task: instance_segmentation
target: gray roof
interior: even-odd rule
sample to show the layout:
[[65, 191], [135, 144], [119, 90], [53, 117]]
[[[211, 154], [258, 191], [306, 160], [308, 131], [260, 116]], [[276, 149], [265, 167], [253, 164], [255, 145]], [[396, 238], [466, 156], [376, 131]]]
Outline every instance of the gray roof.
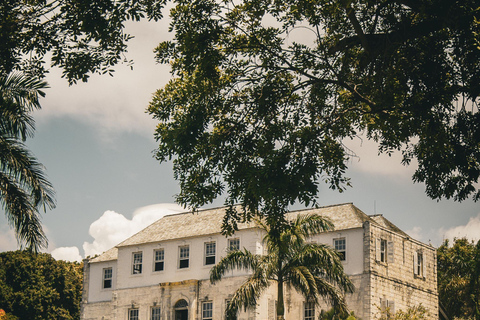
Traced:
[[[98, 257], [89, 262], [100, 262], [104, 261], [115, 260], [117, 255], [116, 249], [123, 247], [179, 239], [209, 235], [221, 233], [221, 227], [226, 207], [221, 208], [207, 209], [193, 213], [189, 212], [169, 215], [163, 217], [141, 231], [127, 239]], [[293, 219], [299, 214], [318, 214], [330, 219], [335, 226], [335, 230], [341, 230], [357, 228], [362, 228], [364, 221], [370, 221], [381, 225], [397, 232], [400, 230], [385, 219], [376, 218], [372, 219], [351, 203], [342, 204], [302, 210], [289, 212], [286, 219]], [[254, 223], [238, 223], [238, 229], [243, 230], [256, 227]]]

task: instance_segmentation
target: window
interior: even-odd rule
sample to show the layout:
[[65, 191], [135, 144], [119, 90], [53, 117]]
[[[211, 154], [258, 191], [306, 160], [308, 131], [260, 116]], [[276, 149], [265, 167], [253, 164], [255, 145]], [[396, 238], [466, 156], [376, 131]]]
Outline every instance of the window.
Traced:
[[233, 239], [229, 239], [228, 242], [228, 250], [231, 251], [240, 250], [240, 240], [239, 238], [235, 238]]
[[314, 320], [315, 318], [315, 306], [314, 302], [305, 302], [304, 307], [304, 320]]
[[339, 256], [341, 261], [345, 261], [346, 259], [346, 242], [345, 238], [342, 238], [338, 239], [334, 239], [334, 247], [337, 252]]
[[133, 254], [133, 263], [132, 274], [141, 274], [142, 272], [142, 252], [136, 252], [134, 253]]
[[387, 241], [383, 239], [381, 239], [380, 244], [380, 261], [382, 262], [386, 262], [387, 246]]
[[394, 242], [385, 240], [386, 239], [377, 238], [376, 241], [376, 260], [380, 262], [387, 263], [393, 263], [394, 261]]
[[187, 245], [185, 246], [180, 246], [179, 249], [179, 267], [180, 269], [189, 267], [189, 246]]
[[380, 308], [382, 312], [386, 314], [387, 319], [391, 319], [395, 312], [395, 302], [392, 300], [387, 300], [385, 296], [382, 298], [384, 299], [380, 298]]
[[103, 288], [105, 289], [112, 288], [112, 281], [113, 275], [112, 268], [104, 268], [103, 271]]
[[422, 251], [418, 251], [414, 253], [414, 275], [415, 275], [419, 277], [425, 277], [426, 275], [426, 271], [425, 256], [423, 252]]
[[210, 300], [210, 302], [203, 302], [202, 305], [202, 320], [212, 320], [213, 318], [213, 304]]
[[238, 319], [236, 314], [229, 317], [228, 318], [227, 310], [231, 301], [231, 299], [226, 299], [225, 302], [225, 319], [234, 320]]
[[139, 312], [138, 308], [133, 308], [135, 309], [129, 309], [128, 312], [128, 320], [138, 320], [139, 318]]
[[205, 265], [208, 265], [215, 264], [216, 245], [216, 243], [214, 242], [209, 242], [205, 243]]
[[154, 271], [163, 271], [164, 269], [164, 249], [159, 249], [154, 251]]
[[160, 307], [159, 307], [156, 306], [151, 308], [151, 320], [160, 320], [161, 318], [161, 311]]

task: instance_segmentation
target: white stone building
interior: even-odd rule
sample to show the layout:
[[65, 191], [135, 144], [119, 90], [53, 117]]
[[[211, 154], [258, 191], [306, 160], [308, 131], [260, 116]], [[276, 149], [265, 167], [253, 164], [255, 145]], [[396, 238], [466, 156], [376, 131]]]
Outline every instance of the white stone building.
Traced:
[[[98, 257], [85, 262], [84, 275], [84, 286], [81, 319], [115, 320], [199, 320], [224, 319], [226, 303], [245, 278], [244, 271], [233, 272], [216, 285], [211, 285], [209, 281], [209, 270], [231, 248], [245, 248], [252, 252], [264, 254], [261, 231], [252, 224], [239, 224], [239, 231], [227, 238], [219, 233], [225, 208], [201, 210], [197, 214], [185, 213], [166, 216]], [[345, 271], [351, 278], [356, 288], [356, 292], [347, 295], [347, 304], [356, 316], [364, 320], [376, 319], [380, 308], [388, 307], [393, 311], [420, 304], [426, 307], [432, 319], [438, 319], [436, 252], [433, 247], [414, 240], [380, 215], [368, 216], [352, 204], [343, 204], [333, 206], [290, 212], [291, 216], [306, 213], [316, 213], [328, 218], [334, 223], [336, 231], [316, 235], [311, 241], [329, 244], [342, 253]], [[328, 310], [330, 306], [314, 306], [308, 303], [292, 289], [287, 289], [285, 299], [287, 320], [317, 320], [321, 309]], [[263, 296], [256, 309], [239, 312], [238, 320], [266, 320], [275, 319], [276, 286], [271, 286]]]

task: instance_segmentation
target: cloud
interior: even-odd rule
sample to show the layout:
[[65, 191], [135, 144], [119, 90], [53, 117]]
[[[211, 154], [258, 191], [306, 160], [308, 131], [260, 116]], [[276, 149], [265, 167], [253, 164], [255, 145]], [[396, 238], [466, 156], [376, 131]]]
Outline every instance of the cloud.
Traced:
[[344, 142], [345, 146], [355, 153], [356, 157], [352, 157], [350, 167], [357, 170], [377, 175], [386, 175], [409, 180], [417, 166], [416, 162], [412, 160], [412, 163], [408, 166], [401, 165], [402, 155], [400, 151], [396, 151], [390, 156], [386, 154], [378, 154], [378, 143], [372, 140], [368, 140], [365, 136], [360, 136], [360, 137], [352, 140], [346, 139]]
[[154, 92], [164, 86], [170, 78], [169, 73], [171, 66], [156, 64], [153, 50], [160, 41], [167, 40], [173, 36], [168, 33], [168, 21], [163, 20], [159, 22], [142, 22], [128, 23], [126, 31], [136, 37], [128, 42], [128, 52], [125, 58], [134, 60], [133, 70], [126, 64], [121, 63], [114, 68], [113, 78], [107, 75], [91, 75], [87, 83], [79, 81], [76, 85], [69, 86], [66, 79], [62, 78], [62, 70], [53, 67], [46, 76], [51, 89], [46, 90], [46, 98], [41, 100], [42, 110], [35, 114], [35, 120], [39, 122], [58, 117], [69, 117], [81, 122], [90, 124], [100, 133], [103, 138], [108, 140], [113, 133], [124, 132], [135, 132], [150, 137], [154, 130], [156, 121], [145, 112]]
[[57, 260], [63, 260], [73, 262], [80, 262], [82, 259], [78, 248], [76, 247], [61, 247], [54, 249], [51, 253], [51, 255]]
[[1, 226], [0, 229], [0, 252], [9, 251], [13, 251], [19, 249], [16, 239], [15, 234], [13, 230], [7, 226]]
[[475, 217], [471, 217], [466, 225], [453, 227], [446, 230], [441, 228], [440, 233], [443, 234], [444, 238], [452, 240], [455, 238], [466, 238], [470, 240], [476, 241], [480, 240], [480, 213]]
[[412, 238], [420, 241], [424, 241], [423, 237], [422, 228], [417, 226], [416, 226], [409, 230], [404, 231]]
[[166, 215], [185, 211], [183, 208], [175, 204], [157, 204], [139, 208], [134, 211], [132, 219], [128, 219], [122, 214], [112, 211], [105, 211], [103, 215], [91, 224], [89, 230], [89, 234], [94, 238], [93, 242], [84, 242], [83, 247], [86, 256], [92, 256], [103, 252], [111, 248], [134, 234], [138, 232], [157, 220]]

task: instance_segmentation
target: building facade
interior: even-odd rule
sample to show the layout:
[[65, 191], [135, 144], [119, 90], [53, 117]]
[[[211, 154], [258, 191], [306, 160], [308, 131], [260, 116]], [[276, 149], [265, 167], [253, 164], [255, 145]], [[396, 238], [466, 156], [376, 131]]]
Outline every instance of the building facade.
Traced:
[[[210, 284], [209, 273], [212, 266], [231, 249], [245, 249], [258, 254], [265, 254], [262, 231], [252, 223], [238, 224], [239, 230], [230, 238], [220, 234], [225, 208], [201, 210], [197, 213], [183, 213], [166, 216], [98, 257], [84, 261], [84, 283], [81, 320], [161, 320], [224, 320], [226, 305], [236, 289], [244, 282], [247, 272], [241, 270], [233, 271], [220, 282], [215, 285]], [[364, 320], [377, 319], [381, 309], [389, 308], [392, 312], [421, 304], [428, 309], [430, 319], [438, 319], [438, 309], [436, 251], [432, 246], [424, 244], [411, 238], [381, 215], [368, 216], [352, 204], [343, 204], [333, 206], [290, 212], [288, 217], [292, 218], [299, 214], [314, 213], [328, 218], [335, 224], [335, 231], [322, 233], [309, 240], [330, 245], [339, 252], [345, 270], [355, 285], [355, 293], [346, 295], [347, 304], [357, 317]], [[292, 289], [286, 288], [285, 295], [286, 319], [316, 320], [321, 310], [331, 309], [328, 305], [312, 305]], [[256, 310], [241, 311], [238, 315], [238, 320], [275, 320], [276, 286], [271, 286], [262, 296]]]

